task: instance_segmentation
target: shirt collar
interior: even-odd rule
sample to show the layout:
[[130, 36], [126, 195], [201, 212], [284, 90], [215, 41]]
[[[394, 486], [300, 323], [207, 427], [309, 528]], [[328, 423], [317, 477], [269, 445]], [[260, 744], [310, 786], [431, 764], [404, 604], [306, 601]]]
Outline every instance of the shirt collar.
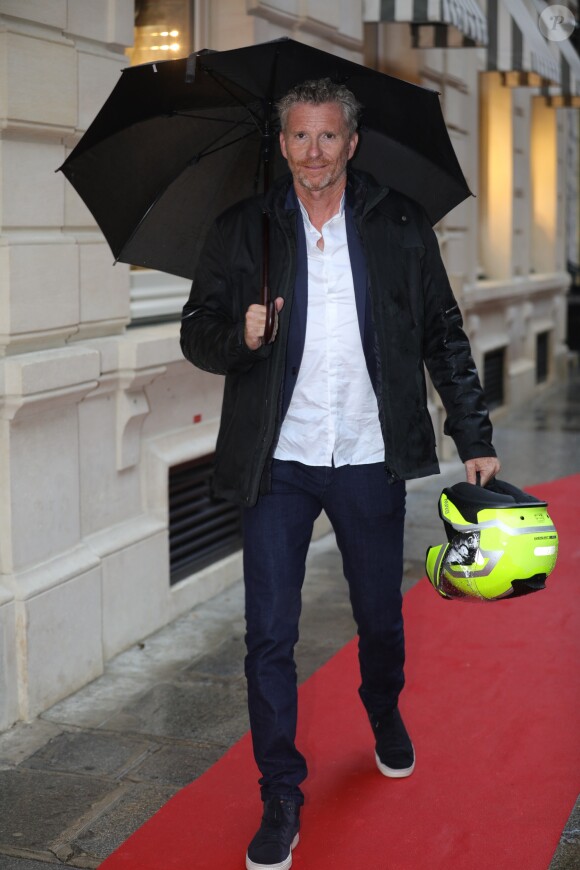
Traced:
[[[336, 219], [343, 220], [345, 213], [345, 195], [346, 191], [343, 191], [338, 211], [325, 223], [330, 223]], [[305, 225], [309, 230], [314, 231], [319, 235], [318, 231], [313, 226], [311, 222], [306, 209], [299, 197], [297, 197], [298, 202], [303, 218]]]

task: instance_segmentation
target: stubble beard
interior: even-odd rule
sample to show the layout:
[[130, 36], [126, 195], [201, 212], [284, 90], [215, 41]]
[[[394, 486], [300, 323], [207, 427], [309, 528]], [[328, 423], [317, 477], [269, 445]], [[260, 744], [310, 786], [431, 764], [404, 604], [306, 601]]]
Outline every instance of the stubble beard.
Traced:
[[319, 180], [313, 180], [306, 174], [299, 171], [297, 174], [297, 179], [302, 187], [311, 191], [320, 191], [325, 189], [331, 185], [334, 180], [332, 172], [329, 172]]
[[301, 171], [301, 167], [298, 165], [295, 175], [296, 179], [301, 186], [309, 191], [316, 192], [324, 190], [336, 183], [346, 172], [347, 161], [345, 160], [342, 166], [338, 167], [335, 172], [331, 170], [317, 180], [313, 179], [305, 172]]

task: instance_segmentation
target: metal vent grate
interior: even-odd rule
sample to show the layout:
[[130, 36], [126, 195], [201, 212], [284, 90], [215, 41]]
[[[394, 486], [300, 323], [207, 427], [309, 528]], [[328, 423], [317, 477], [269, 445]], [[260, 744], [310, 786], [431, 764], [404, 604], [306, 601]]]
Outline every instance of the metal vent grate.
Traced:
[[504, 404], [504, 373], [505, 349], [504, 347], [489, 352], [484, 355], [484, 390], [486, 402], [489, 409], [495, 408]]
[[548, 377], [549, 343], [549, 332], [545, 331], [537, 334], [536, 339], [536, 383], [542, 383], [546, 381]]
[[240, 549], [242, 544], [241, 510], [236, 506], [224, 501], [210, 498], [210, 481], [213, 470], [213, 456], [205, 456], [200, 459], [174, 467], [169, 470], [169, 527], [170, 581], [171, 585], [214, 562]]

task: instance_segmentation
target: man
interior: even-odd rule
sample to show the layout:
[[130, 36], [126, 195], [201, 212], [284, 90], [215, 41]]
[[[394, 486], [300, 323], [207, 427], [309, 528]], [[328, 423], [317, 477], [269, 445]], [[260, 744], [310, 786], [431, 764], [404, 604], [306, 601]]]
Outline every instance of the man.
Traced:
[[[397, 706], [403, 684], [404, 646], [401, 597], [405, 480], [438, 472], [433, 431], [427, 408], [424, 362], [447, 408], [446, 429], [455, 439], [469, 482], [487, 482], [500, 469], [491, 442], [491, 426], [457, 305], [451, 291], [432, 230], [421, 208], [393, 190], [378, 187], [371, 177], [346, 170], [357, 146], [358, 102], [346, 88], [324, 79], [295, 87], [278, 105], [281, 122], [280, 146], [291, 173], [262, 198], [244, 201], [222, 215], [209, 235], [182, 321], [182, 345], [185, 356], [202, 369], [226, 375], [221, 425], [216, 450], [214, 493], [244, 505], [244, 574], [246, 593], [246, 671], [251, 729], [264, 806], [262, 823], [248, 850], [245, 867], [288, 869], [292, 863], [292, 849], [297, 843], [306, 761], [295, 746], [297, 695], [293, 650], [298, 637], [301, 588], [313, 523], [323, 508], [334, 526], [359, 632], [360, 694], [374, 734], [376, 763], [380, 773], [393, 778], [410, 776], [415, 766], [415, 753]], [[266, 309], [255, 302], [260, 282], [263, 207], [270, 216], [270, 285], [276, 291], [277, 333], [273, 344], [263, 344]]]

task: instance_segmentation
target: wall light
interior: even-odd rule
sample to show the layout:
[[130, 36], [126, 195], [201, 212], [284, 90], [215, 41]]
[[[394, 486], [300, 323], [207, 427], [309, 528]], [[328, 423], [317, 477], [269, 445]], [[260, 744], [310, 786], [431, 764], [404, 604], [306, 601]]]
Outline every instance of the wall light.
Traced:
[[193, 49], [193, 0], [133, 0], [136, 12], [134, 45], [126, 51], [132, 65], [155, 62], [157, 60], [166, 60], [170, 57], [179, 57], [181, 53], [186, 54]]

